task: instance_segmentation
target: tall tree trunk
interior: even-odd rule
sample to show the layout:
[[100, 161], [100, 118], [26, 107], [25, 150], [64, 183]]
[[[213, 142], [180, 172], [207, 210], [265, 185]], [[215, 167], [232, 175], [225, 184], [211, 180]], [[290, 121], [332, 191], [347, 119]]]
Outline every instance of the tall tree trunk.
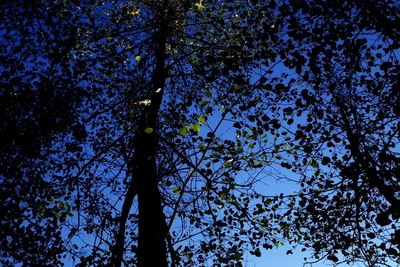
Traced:
[[[136, 193], [138, 197], [139, 215], [138, 229], [139, 231], [138, 248], [137, 254], [139, 267], [167, 267], [166, 236], [165, 217], [163, 211], [160, 191], [158, 186], [159, 180], [157, 173], [157, 165], [156, 160], [158, 141], [157, 135], [158, 131], [158, 115], [163, 95], [163, 91], [167, 74], [167, 70], [165, 65], [166, 51], [167, 29], [163, 16], [160, 20], [160, 29], [155, 37], [155, 67], [152, 74], [152, 87], [150, 99], [151, 103], [143, 112], [137, 133], [135, 137], [135, 155], [130, 164], [132, 168], [132, 176], [124, 202], [122, 209], [118, 234], [112, 257], [113, 266], [120, 267], [123, 260], [125, 234], [126, 222]], [[163, 1], [165, 6], [167, 1]]]

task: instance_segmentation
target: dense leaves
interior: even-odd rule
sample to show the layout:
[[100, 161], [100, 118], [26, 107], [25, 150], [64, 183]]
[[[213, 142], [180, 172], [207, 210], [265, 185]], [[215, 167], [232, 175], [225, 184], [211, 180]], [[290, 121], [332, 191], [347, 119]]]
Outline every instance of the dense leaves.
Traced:
[[[280, 246], [284, 240], [303, 245], [314, 252], [315, 257], [338, 263], [360, 261], [369, 266], [383, 266], [389, 260], [399, 263], [399, 102], [399, 4], [395, 1], [186, 1], [70, 1], [13, 1], [2, 4], [0, 32], [1, 114], [4, 119], [0, 126], [1, 191], [3, 216], [1, 220], [1, 261], [5, 264], [21, 263], [30, 265], [57, 266], [69, 261], [78, 266], [144, 265], [155, 259], [160, 266], [202, 266], [216, 264], [241, 266], [247, 252], [259, 258], [264, 249]], [[292, 194], [267, 194], [269, 179], [297, 182], [300, 188]]]
[[[399, 180], [399, 92], [398, 88], [399, 66], [398, 28], [392, 23], [399, 22], [399, 3], [394, 1], [346, 1], [340, 4], [335, 1], [305, 1], [290, 5], [282, 5], [280, 9], [287, 14], [294, 14], [282, 24], [289, 29], [291, 38], [286, 44], [295, 46], [286, 62], [287, 67], [297, 70], [306, 88], [296, 106], [302, 106], [305, 100], [309, 114], [303, 131], [307, 133], [300, 136], [300, 144], [313, 159], [308, 161], [310, 166], [301, 166], [298, 170], [312, 169], [310, 175], [305, 174], [301, 182], [304, 190], [299, 201], [299, 209], [295, 209], [294, 216], [304, 225], [296, 224], [297, 229], [306, 227], [305, 243], [312, 246], [318, 256], [337, 262], [341, 259], [349, 262], [362, 261], [368, 266], [385, 266], [389, 259], [399, 263], [399, 247], [395, 237], [399, 226], [400, 185]], [[304, 147], [304, 142], [311, 143]]]
[[[1, 46], [0, 59], [0, 111], [1, 122], [0, 129], [0, 181], [1, 217], [0, 244], [2, 248], [1, 259], [2, 263], [11, 266], [18, 262], [32, 265], [51, 266], [61, 264], [60, 255], [66, 251], [61, 237], [62, 225], [70, 213], [70, 208], [66, 201], [68, 195], [66, 174], [70, 167], [61, 166], [59, 170], [56, 161], [62, 158], [69, 159], [61, 154], [69, 151], [68, 145], [75, 139], [80, 143], [85, 139], [83, 128], [77, 119], [76, 112], [84, 95], [77, 87], [77, 80], [73, 77], [74, 65], [68, 62], [69, 52], [73, 45], [71, 40], [75, 38], [75, 29], [71, 21], [67, 24], [63, 23], [63, 19], [71, 19], [71, 16], [63, 12], [65, 5], [57, 2], [48, 5], [43, 1], [12, 1], [1, 4], [0, 42]], [[59, 139], [68, 140], [68, 143], [53, 145]], [[55, 169], [48, 169], [49, 164]]]

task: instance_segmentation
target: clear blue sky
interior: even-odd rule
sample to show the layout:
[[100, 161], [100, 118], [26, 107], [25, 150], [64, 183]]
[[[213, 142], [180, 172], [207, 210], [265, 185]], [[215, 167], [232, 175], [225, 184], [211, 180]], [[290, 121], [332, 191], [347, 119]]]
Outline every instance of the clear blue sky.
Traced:
[[[260, 258], [248, 257], [248, 262], [243, 264], [243, 266], [250, 267], [302, 267], [304, 263], [304, 257], [310, 256], [308, 252], [294, 251], [294, 253], [290, 255], [286, 255], [286, 250], [290, 249], [289, 245], [281, 247], [275, 248], [270, 250], [262, 251], [262, 257]], [[330, 266], [328, 262], [321, 262], [306, 266], [311, 267], [319, 267]], [[341, 265], [344, 266], [349, 266], [347, 265]]]

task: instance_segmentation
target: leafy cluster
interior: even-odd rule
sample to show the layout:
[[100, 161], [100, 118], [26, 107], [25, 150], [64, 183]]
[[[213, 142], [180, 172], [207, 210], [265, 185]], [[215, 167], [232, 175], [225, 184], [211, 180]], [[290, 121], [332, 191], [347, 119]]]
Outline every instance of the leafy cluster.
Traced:
[[[79, 266], [144, 266], [157, 257], [164, 266], [206, 266], [210, 264], [241, 266], [247, 252], [259, 258], [263, 251], [288, 241], [313, 251], [315, 258], [340, 263], [364, 262], [366, 266], [387, 266], [392, 262], [399, 263], [400, 247], [399, 120], [400, 104], [399, 75], [400, 7], [397, 1], [273, 1], [160, 0], [134, 1], [37, 1], [2, 2], [0, 29], [1, 50], [0, 55], [0, 115], [4, 119], [0, 126], [0, 193], [1, 199], [0, 262], [8, 266], [19, 263], [30, 265], [57, 266], [69, 263]], [[289, 194], [269, 194], [265, 184], [276, 179], [298, 185], [298, 190]], [[149, 240], [159, 240], [149, 252]]]

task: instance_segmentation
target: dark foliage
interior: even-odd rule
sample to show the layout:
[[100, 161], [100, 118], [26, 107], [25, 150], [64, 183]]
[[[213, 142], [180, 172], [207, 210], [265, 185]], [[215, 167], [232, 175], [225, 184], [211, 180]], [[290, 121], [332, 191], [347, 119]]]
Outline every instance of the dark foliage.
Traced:
[[[400, 105], [399, 75], [400, 7], [398, 1], [191, 1], [166, 0], [128, 1], [8, 1], [1, 3], [0, 20], [0, 151], [1, 249], [0, 262], [8, 267], [19, 262], [26, 265], [57, 266], [70, 262], [78, 266], [201, 266], [213, 263], [240, 266], [246, 252], [259, 257], [263, 248], [268, 249], [287, 241], [303, 245], [314, 253], [315, 258], [335, 262], [363, 262], [367, 266], [383, 266], [392, 262], [399, 263], [400, 247], [399, 121]], [[261, 189], [270, 178], [298, 182], [300, 189], [294, 194], [268, 195]]]

